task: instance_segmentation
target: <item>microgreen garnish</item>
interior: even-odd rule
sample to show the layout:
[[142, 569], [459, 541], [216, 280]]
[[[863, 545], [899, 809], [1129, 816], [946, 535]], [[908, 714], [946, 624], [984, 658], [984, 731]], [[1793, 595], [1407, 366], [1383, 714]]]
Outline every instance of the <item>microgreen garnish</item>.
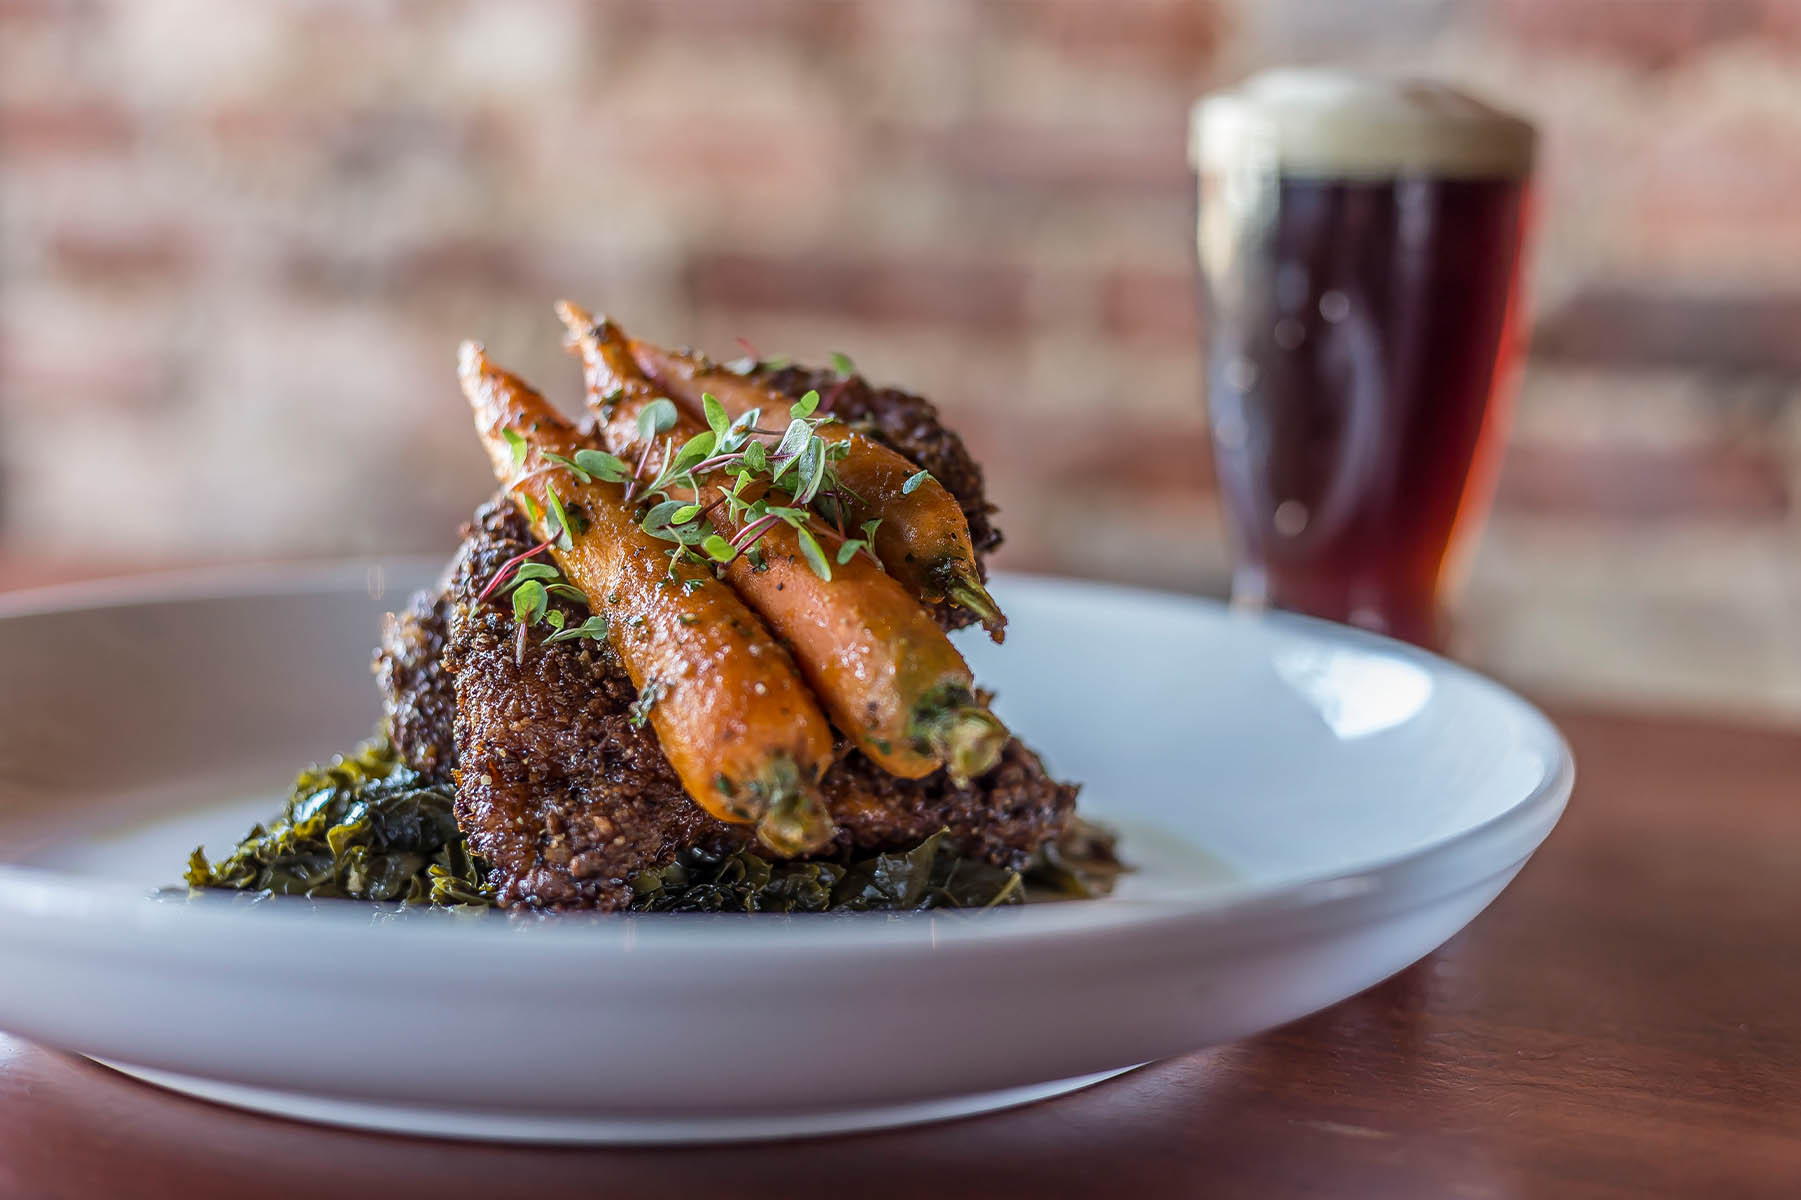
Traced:
[[592, 482], [592, 478], [589, 473], [575, 462], [563, 456], [545, 450], [541, 456], [548, 461], [558, 464], [568, 470], [578, 482], [585, 485]]
[[503, 428], [501, 432], [511, 450], [513, 470], [516, 472], [523, 467], [528, 451], [528, 445], [522, 435], [510, 428]]
[[546, 644], [585, 638], [602, 641], [606, 638], [608, 626], [607, 618], [600, 615], [591, 615], [581, 625], [560, 629], [546, 638]]
[[702, 399], [705, 418], [710, 429], [718, 439], [728, 435], [732, 422], [723, 405], [710, 393], [702, 393]]
[[[823, 580], [830, 581], [832, 577], [831, 566], [814, 534], [803, 524], [795, 529], [796, 536], [804, 557], [813, 571]], [[848, 558], [840, 561], [847, 562]]]
[[[504, 562], [477, 597], [477, 604], [484, 602], [490, 594], [503, 584], [508, 577], [514, 573], [515, 569], [524, 570], [521, 564], [525, 564], [528, 559], [550, 548], [554, 543], [554, 538], [543, 542]], [[534, 567], [539, 564], [529, 564]]]
[[927, 480], [932, 478], [930, 470], [920, 470], [907, 478], [901, 489], [903, 495], [910, 495]]
[[514, 589], [512, 597], [512, 605], [515, 619], [526, 625], [534, 623], [545, 616], [548, 603], [548, 595], [543, 584], [537, 580], [527, 580]]
[[841, 352], [834, 351], [831, 355], [831, 361], [834, 371], [843, 376], [848, 376], [856, 373], [855, 365], [849, 357]]
[[[545, 640], [547, 644], [585, 637], [603, 641], [607, 628], [606, 618], [592, 615], [579, 626], [568, 627], [568, 616], [561, 610], [549, 608], [552, 598], [591, 608], [587, 594], [563, 578], [555, 565], [530, 559], [557, 544], [553, 537], [506, 561], [477, 597], [478, 605], [497, 589], [510, 590], [512, 612], [519, 629], [519, 658], [522, 662], [528, 627], [542, 621], [552, 632]], [[563, 512], [559, 501], [555, 512]]]
[[574, 464], [578, 469], [598, 478], [611, 482], [623, 482], [631, 478], [632, 472], [628, 465], [612, 454], [592, 449], [579, 449], [574, 456]]
[[640, 413], [637, 420], [638, 433], [641, 439], [649, 439], [673, 427], [680, 417], [674, 403], [666, 398], [657, 398], [649, 403]]
[[661, 471], [658, 480], [652, 482], [652, 490], [661, 490], [659, 485], [665, 481], [682, 475], [705, 460], [714, 452], [720, 436], [711, 431], [695, 434], [679, 449]]
[[551, 514], [555, 519], [554, 542], [557, 547], [566, 551], [573, 549], [573, 536], [568, 514], [555, 488], [547, 485], [545, 489], [545, 496]]
[[817, 390], [809, 390], [790, 406], [787, 425], [774, 429], [764, 428], [761, 409], [746, 410], [734, 419], [714, 395], [703, 392], [701, 402], [707, 428], [677, 445], [668, 435], [681, 422], [678, 408], [665, 397], [645, 401], [635, 417], [636, 440], [642, 444], [632, 466], [620, 458], [555, 460], [556, 465], [605, 478], [624, 477], [625, 502], [635, 506], [642, 531], [670, 544], [668, 579], [692, 590], [702, 584], [677, 570], [685, 564], [717, 570], [747, 555], [756, 571], [768, 568], [757, 547], [766, 532], [784, 525], [792, 529], [801, 556], [821, 579], [831, 580], [834, 566], [847, 566], [860, 552], [879, 565], [871, 545], [872, 525], [856, 538], [845, 531], [846, 504], [856, 496], [839, 480], [834, 464], [851, 450], [846, 439], [821, 436], [821, 427], [835, 421]]

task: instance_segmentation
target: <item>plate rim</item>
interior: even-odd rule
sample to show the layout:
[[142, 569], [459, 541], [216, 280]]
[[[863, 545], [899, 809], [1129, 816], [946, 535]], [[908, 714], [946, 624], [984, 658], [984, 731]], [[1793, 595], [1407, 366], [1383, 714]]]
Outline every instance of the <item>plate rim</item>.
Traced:
[[[1155, 899], [1078, 901], [1008, 910], [995, 921], [958, 914], [785, 915], [784, 952], [838, 956], [853, 947], [890, 953], [910, 947], [936, 951], [1179, 924], [1217, 925], [1241, 922], [1267, 933], [1268, 923], [1303, 920], [1322, 908], [1349, 907], [1358, 919], [1381, 907], [1384, 896], [1405, 895], [1406, 907], [1427, 904], [1468, 884], [1473, 874], [1455, 874], [1422, 892], [1415, 877], [1447, 874], [1434, 863], [1501, 841], [1514, 847], [1507, 857], [1487, 856], [1481, 877], [1523, 863], [1549, 835], [1567, 806], [1576, 775], [1573, 754], [1561, 731], [1538, 707], [1491, 678], [1428, 651], [1373, 633], [1297, 614], [1235, 610], [1216, 600], [1173, 591], [1045, 574], [1002, 571], [996, 579], [1050, 592], [1083, 592], [1200, 609], [1246, 623], [1293, 627], [1331, 643], [1374, 649], [1460, 679], [1511, 707], [1546, 753], [1547, 769], [1522, 797], [1479, 823], [1400, 853], [1343, 868], [1284, 880]], [[159, 902], [139, 886], [88, 879], [43, 867], [0, 862], [0, 934], [19, 936], [4, 917], [29, 917], [22, 931], [68, 946], [70, 936], [101, 935], [115, 944], [121, 931], [200, 934], [201, 958], [213, 959], [222, 943], [276, 944], [270, 921], [305, 926], [311, 937], [362, 941], [394, 927], [370, 920], [370, 909], [323, 914], [312, 908], [269, 906], [247, 922], [240, 906]], [[164, 571], [38, 587], [0, 595], [0, 621], [154, 604], [342, 592], [360, 578], [376, 600], [386, 597], [366, 582], [377, 571], [432, 573], [443, 564], [436, 556], [402, 555]], [[636, 955], [762, 954], [761, 940], [743, 938], [743, 914], [559, 914], [532, 922], [407, 921], [408, 937], [384, 941], [388, 952], [484, 939], [494, 954], [562, 954], [573, 940], [597, 958], [611, 947]]]

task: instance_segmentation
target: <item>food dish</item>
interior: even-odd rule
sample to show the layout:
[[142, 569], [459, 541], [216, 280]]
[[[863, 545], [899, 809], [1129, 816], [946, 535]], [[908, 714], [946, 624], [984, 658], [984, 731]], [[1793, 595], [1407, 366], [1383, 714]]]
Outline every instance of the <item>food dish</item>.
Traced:
[[[192, 1094], [288, 1116], [412, 1132], [530, 1140], [634, 1142], [788, 1136], [940, 1119], [1070, 1091], [1147, 1060], [1276, 1025], [1375, 982], [1440, 943], [1502, 889], [1556, 820], [1570, 785], [1568, 754], [1542, 717], [1496, 687], [1423, 653], [1305, 620], [1228, 614], [1195, 601], [1054, 581], [987, 581], [983, 555], [999, 540], [975, 465], [923, 401], [836, 375], [788, 375], [751, 364], [732, 371], [643, 344], [565, 305], [595, 414], [579, 429], [471, 344], [461, 353], [461, 378], [503, 492], [475, 515], [449, 568], [268, 573], [151, 596], [0, 602], [0, 665], [18, 686], [0, 697], [0, 949], [0, 1025]], [[345, 745], [369, 729], [368, 637], [381, 612], [380, 738], [301, 777], [274, 821], [220, 852], [282, 767]], [[1011, 730], [1034, 729], [1132, 850], [1122, 874], [1108, 835], [1074, 816], [1075, 791]], [[196, 840], [188, 890], [156, 886]], [[759, 413], [785, 401], [788, 423], [763, 434]], [[1033, 887], [1073, 902], [1016, 907]]]
[[1074, 818], [1076, 787], [1048, 776], [1037, 755], [998, 721], [947, 631], [978, 622], [999, 643], [1007, 620], [985, 588], [984, 554], [1000, 541], [975, 463], [925, 400], [868, 386], [851, 369], [786, 375], [754, 359], [731, 366], [643, 342], [566, 301], [556, 306], [584, 372], [589, 420], [580, 427], [471, 341], [461, 348], [457, 372], [501, 490], [473, 516], [441, 583], [386, 620], [376, 666], [386, 711], [377, 740], [301, 776], [284, 807], [223, 860], [191, 855], [188, 885], [297, 896], [550, 910], [813, 911], [995, 907], [1033, 897], [1101, 895], [1119, 869], [1108, 834]]
[[998, 577], [991, 588], [1010, 620], [1006, 645], [965, 641], [970, 666], [996, 693], [996, 716], [1040, 740], [1056, 773], [1084, 780], [1083, 809], [1119, 829], [1134, 868], [1108, 898], [986, 912], [814, 919], [570, 914], [528, 920], [422, 911], [397, 920], [351, 903], [252, 905], [152, 898], [196, 840], [229, 838], [266, 811], [292, 766], [354, 743], [379, 715], [367, 673], [370, 629], [397, 599], [431, 583], [440, 563], [266, 569], [0, 598], [0, 900], [0, 1027], [48, 1045], [98, 1056], [198, 1093], [310, 1119], [485, 1138], [631, 1142], [793, 1135], [930, 1119], [1066, 1090], [1068, 1082], [1258, 1032], [1339, 1000], [1401, 969], [1458, 931], [1502, 889], [1554, 825], [1570, 789], [1571, 763], [1559, 736], [1530, 706], [1472, 673], [1396, 643], [1299, 618], [1250, 616], [1187, 598], [1067, 581]]

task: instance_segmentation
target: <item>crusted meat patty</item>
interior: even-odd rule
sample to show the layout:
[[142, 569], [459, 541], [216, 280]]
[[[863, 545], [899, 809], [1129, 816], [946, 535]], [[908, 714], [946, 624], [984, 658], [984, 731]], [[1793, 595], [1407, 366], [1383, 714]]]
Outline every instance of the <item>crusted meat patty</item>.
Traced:
[[[637, 693], [605, 644], [584, 638], [550, 645], [515, 622], [502, 595], [478, 604], [477, 597], [501, 565], [532, 545], [528, 528], [509, 502], [495, 501], [480, 509], [453, 564], [446, 605], [448, 635], [442, 665], [454, 688], [455, 811], [472, 849], [491, 864], [501, 906], [618, 908], [629, 899], [629, 877], [646, 867], [670, 861], [682, 846], [735, 847], [747, 840], [748, 830], [726, 826], [690, 802], [648, 725], [629, 716]], [[586, 615], [564, 608], [573, 626]]]
[[[687, 845], [725, 851], [750, 841], [750, 827], [721, 823], [691, 802], [660, 752], [653, 730], [629, 716], [637, 694], [608, 647], [586, 638], [547, 645], [540, 630], [521, 631], [504, 596], [476, 599], [501, 565], [533, 544], [528, 526], [510, 503], [497, 498], [478, 511], [454, 560], [444, 592], [417, 596], [406, 613], [388, 618], [376, 663], [390, 737], [409, 766], [456, 783], [456, 817], [474, 851], [488, 861], [502, 906], [615, 909], [630, 900], [630, 878], [648, 867], [666, 865]], [[909, 847], [942, 828], [959, 854], [1019, 868], [1043, 842], [1060, 834], [1070, 819], [1077, 789], [1047, 777], [1035, 754], [1014, 739], [992, 771], [959, 789], [941, 771], [918, 781], [890, 776], [843, 742], [820, 787], [840, 831], [819, 858]], [[586, 613], [564, 607], [568, 625], [578, 625]]]
[[942, 828], [949, 830], [949, 841], [959, 854], [1012, 869], [1022, 869], [1042, 843], [1063, 833], [1073, 813], [1078, 787], [1049, 778], [1036, 755], [1015, 737], [1005, 746], [1000, 761], [984, 775], [958, 788], [942, 769], [918, 781], [902, 779], [879, 769], [860, 753], [850, 750], [827, 773], [820, 787], [840, 828], [834, 848], [841, 853], [909, 848]]
[[450, 675], [441, 667], [448, 634], [446, 624], [447, 592], [419, 592], [404, 612], [387, 614], [382, 623], [381, 642], [373, 664], [384, 702], [383, 730], [406, 764], [432, 780], [448, 781], [456, 759], [453, 728], [457, 702]]

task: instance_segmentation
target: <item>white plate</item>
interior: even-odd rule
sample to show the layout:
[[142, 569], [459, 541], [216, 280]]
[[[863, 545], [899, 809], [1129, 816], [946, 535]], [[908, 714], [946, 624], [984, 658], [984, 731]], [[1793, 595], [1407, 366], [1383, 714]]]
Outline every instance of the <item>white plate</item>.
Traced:
[[382, 922], [361, 905], [160, 901], [149, 890], [176, 881], [195, 842], [223, 849], [275, 804], [298, 767], [366, 736], [378, 709], [368, 666], [378, 615], [431, 573], [414, 563], [388, 572], [357, 566], [249, 572], [0, 600], [0, 1027], [223, 1102], [330, 1122], [475, 1137], [569, 1141], [719, 1140], [837, 1131], [942, 1118], [1052, 1095], [1132, 1065], [1264, 1031], [1353, 994], [1415, 961], [1464, 926], [1504, 887], [1555, 824], [1570, 790], [1573, 764], [1559, 735], [1531, 706], [1470, 672], [1385, 640], [1298, 618], [1254, 618], [1191, 599], [1050, 579], [1004, 578], [996, 590], [1013, 618], [1006, 646], [964, 641], [978, 676], [999, 691], [998, 711], [1064, 776], [1085, 782], [1081, 809], [1124, 830], [1123, 854], [1138, 866], [1112, 898], [968, 916], [454, 918], [437, 912]]

